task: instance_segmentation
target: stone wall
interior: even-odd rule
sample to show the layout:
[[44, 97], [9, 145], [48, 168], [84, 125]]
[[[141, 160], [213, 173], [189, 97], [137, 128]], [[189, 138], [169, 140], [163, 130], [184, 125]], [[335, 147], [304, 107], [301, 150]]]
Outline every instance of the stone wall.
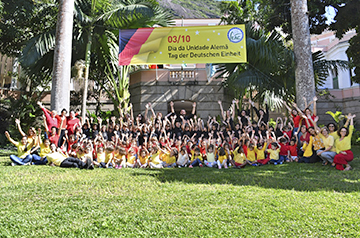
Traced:
[[209, 116], [215, 116], [220, 114], [220, 109], [217, 101], [219, 100], [223, 101], [224, 111], [228, 108], [231, 103], [233, 97], [227, 93], [221, 85], [221, 81], [215, 81], [209, 82], [205, 81], [193, 82], [181, 82], [173, 83], [165, 81], [153, 81], [149, 82], [139, 82], [130, 86], [131, 102], [134, 107], [134, 114], [143, 113], [145, 112], [145, 106], [148, 102], [152, 103], [155, 112], [160, 112], [165, 116], [168, 112], [168, 104], [170, 101], [181, 100], [192, 101], [197, 103], [196, 114], [202, 118], [206, 118]]

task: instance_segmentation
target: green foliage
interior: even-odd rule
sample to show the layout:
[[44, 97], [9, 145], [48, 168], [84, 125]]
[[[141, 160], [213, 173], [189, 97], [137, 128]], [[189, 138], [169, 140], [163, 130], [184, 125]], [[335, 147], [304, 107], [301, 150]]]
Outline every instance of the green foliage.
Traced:
[[346, 172], [337, 171], [329, 166], [323, 166], [319, 163], [313, 164], [301, 164], [291, 163], [275, 166], [270, 165], [258, 167], [248, 166], [241, 170], [231, 169], [189, 168], [156, 170], [148, 169], [96, 169], [91, 171], [44, 166], [9, 166], [9, 152], [0, 150], [0, 200], [2, 205], [0, 220], [0, 237], [119, 237], [119, 233], [124, 237], [356, 237], [360, 236], [358, 209], [360, 196], [359, 147], [353, 147], [355, 158], [351, 163], [354, 170]]

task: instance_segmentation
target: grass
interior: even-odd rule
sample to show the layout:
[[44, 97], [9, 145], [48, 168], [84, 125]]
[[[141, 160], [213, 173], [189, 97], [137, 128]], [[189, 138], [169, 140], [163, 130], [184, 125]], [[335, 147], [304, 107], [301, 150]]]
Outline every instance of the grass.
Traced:
[[[155, 170], [129, 169], [96, 169], [91, 171], [40, 166], [23, 166], [13, 167], [9, 166], [8, 152], [0, 152], [0, 237], [190, 237], [360, 237], [360, 211], [359, 207], [360, 193], [360, 163], [359, 156], [350, 164], [355, 168], [349, 172], [338, 171], [330, 167], [325, 167], [320, 164], [287, 164], [275, 166], [247, 167], [241, 170], [229, 169], [187, 168]], [[356, 155], [360, 155], [360, 147], [355, 147], [354, 151]]]

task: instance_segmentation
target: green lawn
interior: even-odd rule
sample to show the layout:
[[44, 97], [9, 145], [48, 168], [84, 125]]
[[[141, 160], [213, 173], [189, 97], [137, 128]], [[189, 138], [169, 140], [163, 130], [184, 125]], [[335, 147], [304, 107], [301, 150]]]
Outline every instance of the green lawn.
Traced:
[[117, 170], [113, 169], [96, 169], [91, 171], [43, 166], [23, 166], [11, 167], [8, 156], [0, 152], [0, 237], [144, 237], [360, 237], [360, 147], [353, 150], [358, 157], [350, 164], [355, 168], [351, 171], [337, 171], [329, 166], [325, 167], [320, 164], [287, 164], [275, 166], [247, 167], [241, 170], [231, 169], [189, 168], [156, 170], [128, 169]]

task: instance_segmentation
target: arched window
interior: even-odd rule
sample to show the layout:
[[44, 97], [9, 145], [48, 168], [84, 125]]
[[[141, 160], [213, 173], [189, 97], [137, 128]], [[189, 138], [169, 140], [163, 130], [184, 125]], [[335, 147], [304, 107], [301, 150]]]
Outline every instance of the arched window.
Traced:
[[[185, 100], [173, 100], [174, 104], [174, 109], [176, 114], [179, 115], [181, 110], [184, 109], [186, 111], [186, 115], [190, 115], [192, 111], [193, 106], [193, 101]], [[168, 102], [168, 113], [172, 112], [171, 111], [170, 102]], [[195, 113], [196, 115], [196, 112]]]

